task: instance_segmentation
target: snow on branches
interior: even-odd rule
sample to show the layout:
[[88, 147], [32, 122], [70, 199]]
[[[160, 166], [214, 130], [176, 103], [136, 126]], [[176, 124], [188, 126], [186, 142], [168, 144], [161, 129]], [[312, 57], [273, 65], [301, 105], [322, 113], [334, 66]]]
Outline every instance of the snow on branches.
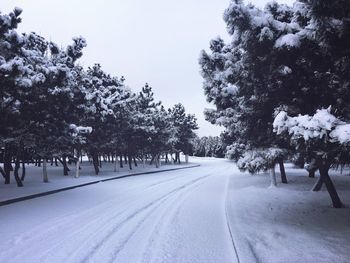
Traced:
[[[149, 154], [153, 156], [166, 152], [190, 152], [194, 135], [193, 130], [197, 128], [195, 116], [186, 113], [183, 105], [179, 104], [168, 110], [159, 102], [154, 102], [152, 88], [147, 84], [139, 94], [135, 93], [124, 84], [124, 77], [111, 76], [103, 70], [101, 65], [96, 64], [86, 69], [77, 63], [87, 45], [86, 40], [82, 37], [74, 37], [71, 44], [63, 48], [35, 33], [18, 33], [16, 29], [21, 20], [19, 16], [22, 10], [17, 8], [8, 15], [0, 14], [0, 85], [1, 89], [0, 104], [0, 149], [4, 148], [5, 152], [10, 153], [6, 163], [5, 176], [8, 183], [12, 158], [19, 162], [26, 152], [26, 158], [48, 159], [59, 156], [64, 164], [66, 156], [76, 155], [78, 158], [83, 150], [92, 157], [96, 173], [98, 173], [98, 155], [127, 155], [129, 159]], [[227, 89], [227, 94], [233, 92]]]
[[333, 143], [346, 144], [350, 142], [350, 124], [344, 122], [339, 119], [329, 112], [331, 112], [331, 106], [330, 108], [317, 110], [315, 114], [311, 116], [309, 115], [299, 115], [295, 117], [290, 117], [285, 111], [281, 111], [275, 118], [273, 124], [274, 132], [280, 134], [284, 132], [288, 132], [290, 136], [294, 139], [302, 138], [306, 141], [313, 139], [319, 139]]
[[254, 174], [259, 172], [260, 171], [267, 171], [267, 170], [272, 168], [277, 162], [279, 158], [283, 158], [285, 156], [285, 152], [282, 150], [278, 148], [269, 148], [265, 149], [257, 149], [245, 151], [242, 157], [239, 158], [237, 162], [237, 166], [240, 170], [244, 171], [248, 171], [250, 173]]

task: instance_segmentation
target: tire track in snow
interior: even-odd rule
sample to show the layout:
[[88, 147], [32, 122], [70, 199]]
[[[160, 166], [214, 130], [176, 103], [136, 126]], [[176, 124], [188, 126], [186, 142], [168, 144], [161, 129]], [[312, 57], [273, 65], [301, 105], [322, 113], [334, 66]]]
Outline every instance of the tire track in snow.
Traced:
[[170, 223], [172, 219], [176, 217], [178, 214], [180, 210], [180, 208], [186, 200], [193, 190], [194, 190], [204, 183], [205, 182], [201, 182], [201, 183], [197, 185], [191, 189], [192, 191], [188, 191], [181, 196], [174, 199], [173, 202], [169, 203], [166, 209], [165, 208], [159, 217], [151, 233], [148, 238], [147, 246], [145, 251], [143, 251], [141, 261], [139, 262], [151, 262], [153, 249], [157, 247], [158, 239], [158, 238], [162, 236], [162, 229]]
[[[197, 188], [204, 183], [203, 181], [211, 175], [207, 175], [202, 177], [195, 183], [190, 186], [186, 187], [185, 191], [175, 193], [159, 205], [149, 213], [147, 217], [145, 217], [143, 221], [138, 224], [138, 229], [143, 224], [144, 224], [147, 219], [153, 219], [149, 217], [156, 214], [157, 220], [152, 222], [152, 227], [151, 234], [147, 236], [148, 246], [155, 233], [157, 230], [164, 220], [166, 220], [166, 214], [168, 217], [170, 213], [175, 210], [178, 211], [177, 206], [181, 205], [183, 201], [178, 201], [184, 199], [183, 197], [189, 195], [193, 190]], [[118, 248], [113, 255], [114, 255], [110, 262], [119, 262], [118, 257], [122, 249]], [[127, 241], [129, 241], [136, 232], [138, 230], [135, 228], [133, 232], [129, 237]], [[123, 245], [123, 249], [127, 245], [126, 241]], [[160, 211], [155, 211], [159, 208], [161, 208]]]
[[[76, 210], [70, 214], [49, 221], [51, 222], [41, 224], [33, 229], [21, 235], [16, 237], [9, 243], [9, 247], [4, 249], [2, 254], [5, 253], [8, 262], [17, 262], [16, 260], [21, 261], [21, 258], [26, 258], [26, 255], [31, 254], [33, 250], [33, 246], [25, 246], [20, 249], [17, 245], [23, 242], [33, 244], [40, 243], [41, 240], [49, 240], [57, 234], [60, 235], [60, 229], [69, 227], [72, 228], [71, 234], [55, 243], [54, 245], [43, 251], [43, 247], [38, 249], [42, 254], [41, 258], [45, 258], [50, 252], [55, 251], [61, 246], [77, 236], [83, 233], [92, 226], [97, 225], [107, 225], [117, 217], [126, 212], [128, 208], [111, 215], [111, 210], [113, 211], [116, 206], [116, 199], [112, 199], [90, 208], [81, 213], [76, 214]], [[175, 174], [171, 178], [164, 180], [163, 178], [159, 181], [151, 184], [142, 182], [136, 186], [128, 189], [124, 191], [125, 193], [137, 190], [142, 188], [142, 192], [138, 192], [140, 195], [145, 194], [150, 190], [166, 183], [182, 179], [185, 175], [179, 176]], [[90, 219], [84, 226], [80, 226], [77, 230], [77, 226], [73, 224], [69, 225], [70, 221], [74, 222], [80, 218]], [[119, 203], [117, 205], [129, 206], [138, 201], [139, 200], [132, 199], [127, 202]], [[42, 232], [42, 229], [46, 229], [45, 233], [38, 236], [37, 233]], [[96, 219], [95, 217], [97, 213], [98, 217]], [[89, 238], [93, 238], [94, 234], [93, 235]]]
[[[76, 249], [85, 250], [86, 246], [91, 242], [91, 243], [95, 240], [97, 231], [99, 233], [105, 230], [112, 224], [115, 219], [119, 217], [128, 212], [130, 206], [140, 201], [138, 196], [135, 198], [128, 201], [130, 202], [124, 202], [122, 206], [128, 206], [124, 210], [111, 214], [111, 212], [116, 208], [115, 199], [108, 203], [112, 203], [110, 207], [103, 209], [104, 213], [98, 214], [98, 218], [88, 222], [85, 226], [73, 232], [69, 237], [62, 240], [52, 247], [48, 249], [45, 253], [40, 259], [45, 260], [46, 256], [52, 251], [56, 251], [61, 245], [67, 243], [68, 239], [74, 238], [77, 235], [86, 235], [86, 229], [88, 229], [92, 226], [96, 227], [96, 223], [100, 221], [100, 222], [97, 226], [96, 232], [94, 230], [93, 232], [89, 231], [88, 236], [84, 239], [83, 243], [79, 245], [79, 247], [74, 250], [70, 253], [66, 253], [69, 255], [67, 261], [70, 259], [75, 257], [77, 253]], [[143, 196], [145, 193], [147, 196], [147, 191], [167, 182], [171, 182], [177, 179], [180, 179], [185, 176], [176, 176], [166, 180], [162, 179], [161, 181], [157, 182], [145, 187], [142, 191], [137, 194]], [[122, 205], [120, 202], [116, 205], [118, 206]], [[131, 190], [129, 189], [124, 192], [128, 192]], [[93, 216], [97, 213], [95, 210]], [[85, 263], [85, 260], [81, 261]], [[103, 226], [102, 228], [99, 226]]]
[[[193, 193], [193, 191], [189, 191], [182, 196], [181, 200], [176, 200], [175, 205], [170, 205], [169, 210], [164, 210], [162, 215], [159, 217], [158, 221], [155, 225], [155, 227], [149, 237], [148, 243], [142, 255], [140, 262], [144, 263], [155, 262], [157, 263], [165, 261], [166, 262], [178, 262], [173, 256], [177, 254], [173, 252], [174, 255], [169, 258], [169, 251], [164, 254], [165, 258], [159, 259], [156, 254], [158, 246], [165, 243], [170, 241], [168, 240], [163, 240], [162, 237], [165, 236], [170, 236], [165, 234], [170, 228], [168, 227], [169, 225], [173, 227], [177, 219], [184, 204], [188, 201], [190, 197]], [[213, 170], [215, 173], [210, 175], [215, 175], [221, 172], [217, 168]], [[233, 255], [237, 256], [238, 263], [239, 263], [238, 255], [235, 253], [237, 252], [235, 247], [233, 247], [234, 251]], [[226, 203], [226, 192], [225, 195], [223, 207], [226, 211], [225, 201]], [[196, 190], [200, 186], [206, 182], [202, 182], [201, 184], [191, 190]], [[226, 224], [228, 223], [227, 219], [225, 215], [223, 215]], [[226, 184], [225, 191], [228, 186], [228, 180], [226, 180]], [[228, 244], [231, 244], [232, 240], [231, 238]], [[225, 171], [225, 168], [221, 170]], [[231, 232], [228, 236], [230, 237]], [[225, 224], [224, 226], [229, 226]]]
[[[209, 176], [210, 175], [206, 175], [195, 179], [185, 183], [185, 184], [178, 187], [147, 204], [138, 209], [119, 223], [112, 228], [108, 232], [99, 242], [94, 245], [90, 251], [82, 260], [82, 262], [88, 262], [109, 239], [113, 237], [124, 225], [139, 215], [143, 212], [147, 212], [146, 215], [139, 220], [136, 225], [127, 236], [123, 241], [122, 239], [121, 245], [115, 249], [111, 261], [113, 261], [115, 257], [117, 257], [120, 252], [133, 235], [147, 218], [159, 207], [171, 197], [174, 195], [178, 194], [181, 190], [185, 189], [199, 181]], [[149, 208], [153, 208], [148, 213], [147, 211]]]

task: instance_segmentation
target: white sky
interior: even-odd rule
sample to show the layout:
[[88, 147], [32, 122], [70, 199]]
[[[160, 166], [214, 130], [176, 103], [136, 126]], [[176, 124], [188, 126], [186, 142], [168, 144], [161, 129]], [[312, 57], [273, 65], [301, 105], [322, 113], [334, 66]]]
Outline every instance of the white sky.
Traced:
[[[85, 66], [89, 66], [95, 63], [100, 63], [105, 71], [118, 77], [124, 75], [128, 86], [137, 92], [147, 82], [152, 86], [157, 100], [161, 100], [167, 108], [179, 102], [183, 103], [188, 113], [196, 114], [200, 128], [198, 132], [199, 136], [208, 135], [218, 135], [222, 129], [205, 121], [203, 113], [204, 108], [211, 107], [206, 101], [202, 88], [202, 79], [199, 73], [198, 57], [201, 50], [208, 48], [210, 40], [218, 35], [228, 40], [225, 24], [222, 19], [223, 12], [230, 2], [230, 0], [93, 0], [1, 0], [0, 11], [6, 14], [16, 6], [23, 8], [22, 18], [23, 22], [19, 27], [20, 31], [27, 32], [34, 31], [59, 44], [65, 46], [71, 42], [72, 37], [81, 35], [86, 38], [88, 46], [84, 51], [84, 56], [80, 61]], [[262, 6], [269, 1], [264, 0], [250, 1], [258, 6]], [[278, 2], [292, 3], [292, 0], [282, 0]]]

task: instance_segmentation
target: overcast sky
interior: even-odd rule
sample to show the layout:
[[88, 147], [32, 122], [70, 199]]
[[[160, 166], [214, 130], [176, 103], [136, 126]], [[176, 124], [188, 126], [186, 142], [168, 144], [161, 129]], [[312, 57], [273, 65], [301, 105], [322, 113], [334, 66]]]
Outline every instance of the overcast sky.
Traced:
[[[106, 72], [116, 76], [125, 76], [127, 85], [137, 92], [147, 82], [152, 86], [157, 100], [161, 100], [167, 108], [179, 102], [183, 103], [187, 112], [195, 114], [200, 127], [198, 135], [218, 135], [222, 129], [208, 123], [204, 120], [203, 109], [210, 106], [206, 101], [202, 89], [202, 79], [199, 73], [198, 59], [200, 51], [208, 48], [210, 39], [219, 35], [225, 39], [229, 39], [227, 35], [225, 25], [222, 19], [223, 12], [230, 2], [230, 0], [84, 0], [1, 0], [1, 12], [8, 12], [16, 6], [23, 8], [22, 18], [24, 22], [19, 26], [19, 30], [25, 32], [34, 31], [64, 47], [71, 42], [72, 37], [81, 35], [86, 38], [88, 45], [80, 62], [85, 66], [89, 66], [95, 63], [100, 63]], [[258, 6], [262, 6], [269, 1], [262, 0], [250, 1]], [[292, 3], [292, 0], [283, 0], [278, 2]]]

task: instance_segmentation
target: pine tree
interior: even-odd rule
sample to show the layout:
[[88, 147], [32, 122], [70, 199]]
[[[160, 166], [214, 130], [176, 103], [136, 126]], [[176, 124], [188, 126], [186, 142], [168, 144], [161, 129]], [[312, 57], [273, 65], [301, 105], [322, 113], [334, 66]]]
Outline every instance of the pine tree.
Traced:
[[[276, 138], [272, 131], [272, 123], [276, 115], [283, 110], [291, 115], [304, 114], [313, 114], [317, 109], [326, 108], [331, 105], [338, 117], [348, 120], [349, 116], [349, 73], [349, 36], [349, 4], [341, 0], [330, 3], [326, 1], [296, 1], [292, 7], [273, 2], [267, 4], [263, 10], [251, 5], [245, 5], [240, 1], [232, 1], [223, 15], [229, 32], [232, 36], [232, 42], [225, 45], [221, 39], [214, 39], [210, 44], [211, 54], [202, 51], [200, 63], [205, 82], [204, 89], [209, 102], [213, 102], [217, 109], [206, 112], [207, 119], [213, 123], [222, 125], [227, 128], [226, 136], [231, 144], [228, 149], [229, 156], [240, 164], [242, 168], [255, 172], [261, 169], [267, 169], [267, 165], [273, 168], [277, 161], [281, 164], [281, 158], [298, 154], [312, 161], [312, 155], [294, 146], [288, 139]], [[276, 153], [275, 147], [285, 149], [287, 153], [275, 155], [276, 159], [270, 164], [271, 150]]]
[[190, 114], [186, 114], [185, 109], [183, 105], [179, 103], [174, 106], [170, 111], [171, 119], [172, 117], [173, 126], [176, 131], [175, 132], [176, 141], [174, 147], [176, 152], [175, 161], [180, 162], [180, 152], [183, 152], [187, 157], [190, 152], [192, 147], [192, 139], [196, 136], [193, 130], [198, 129], [195, 116]]

